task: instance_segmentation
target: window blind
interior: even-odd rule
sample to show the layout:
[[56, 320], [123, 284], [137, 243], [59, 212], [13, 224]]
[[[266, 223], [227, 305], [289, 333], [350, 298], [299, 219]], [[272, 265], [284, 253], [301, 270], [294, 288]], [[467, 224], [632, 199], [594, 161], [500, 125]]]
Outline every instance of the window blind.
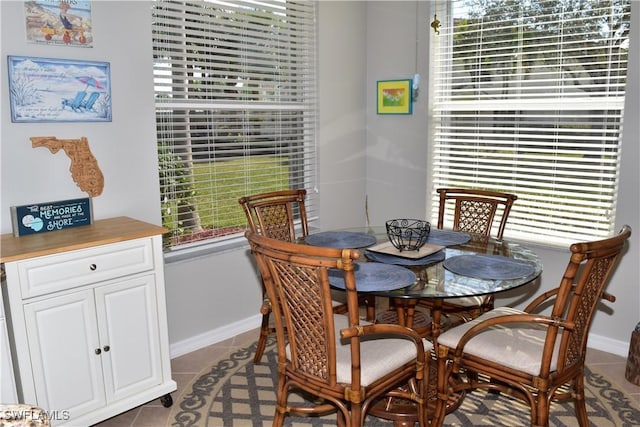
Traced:
[[627, 65], [630, 2], [621, 0], [593, 1], [506, 1], [456, 0], [441, 3], [437, 12], [442, 22], [439, 35], [433, 35], [432, 58], [433, 86], [431, 138], [433, 142], [430, 162], [433, 170], [432, 216], [437, 217], [437, 201], [435, 189], [441, 187], [473, 187], [515, 193], [518, 198], [510, 215], [505, 236], [560, 245], [607, 236], [613, 232], [617, 193]]
[[308, 192], [306, 203], [309, 218], [316, 216], [317, 129], [316, 50], [316, 3], [307, 1], [208, 1], [154, 1], [152, 9], [155, 95], [163, 224], [172, 231], [164, 245], [173, 249], [241, 236], [247, 222], [238, 200], [240, 196], [291, 188], [305, 188]]

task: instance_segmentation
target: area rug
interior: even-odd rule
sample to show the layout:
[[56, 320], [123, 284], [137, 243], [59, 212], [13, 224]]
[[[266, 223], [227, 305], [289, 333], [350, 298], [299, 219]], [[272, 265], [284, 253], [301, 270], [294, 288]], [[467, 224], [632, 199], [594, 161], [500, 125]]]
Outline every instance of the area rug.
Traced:
[[[261, 364], [255, 365], [252, 361], [256, 343], [231, 353], [216, 361], [185, 388], [183, 394], [175, 400], [168, 423], [172, 427], [220, 427], [271, 426], [275, 409], [275, 386], [277, 382], [276, 361], [276, 352], [273, 339], [270, 339]], [[488, 394], [482, 391], [474, 391], [466, 396], [460, 408], [448, 415], [445, 420], [445, 426], [520, 426], [529, 425], [529, 409], [518, 401], [503, 395]], [[640, 408], [626, 393], [618, 389], [603, 375], [587, 367], [586, 380], [586, 394], [588, 415], [591, 426], [604, 427], [628, 427], [640, 425]], [[552, 404], [550, 425], [554, 427], [577, 427], [572, 402]], [[319, 417], [304, 417], [286, 416], [285, 426], [336, 426], [336, 414]], [[393, 423], [368, 415], [364, 425], [374, 427], [392, 427]], [[301, 396], [294, 395], [294, 400], [303, 400]]]

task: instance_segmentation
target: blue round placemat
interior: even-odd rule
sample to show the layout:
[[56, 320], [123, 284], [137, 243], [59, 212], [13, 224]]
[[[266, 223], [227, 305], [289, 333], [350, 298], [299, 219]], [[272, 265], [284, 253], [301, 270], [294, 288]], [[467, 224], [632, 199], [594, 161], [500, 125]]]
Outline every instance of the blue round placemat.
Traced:
[[366, 250], [365, 255], [368, 259], [382, 263], [404, 266], [418, 266], [432, 264], [445, 260], [445, 252], [442, 250], [424, 257], [416, 259], [409, 258], [387, 254]]
[[443, 230], [435, 229], [431, 229], [429, 236], [427, 240], [427, 243], [445, 246], [450, 246], [462, 244], [467, 243], [472, 237], [467, 233], [455, 231]]
[[316, 246], [337, 248], [346, 249], [353, 249], [362, 248], [373, 245], [377, 242], [376, 237], [365, 233], [341, 231], [327, 231], [309, 235], [305, 238], [305, 242], [310, 245]]
[[[417, 278], [413, 272], [406, 268], [395, 265], [372, 262], [359, 263], [355, 263], [355, 277], [357, 290], [366, 292], [375, 291], [383, 291], [399, 289], [413, 284]], [[328, 273], [330, 285], [345, 290], [344, 275], [344, 270], [331, 269]]]
[[527, 277], [535, 272], [535, 267], [529, 262], [498, 255], [490, 255], [476, 254], [474, 255], [461, 255], [448, 258], [443, 263], [444, 268], [456, 274], [482, 279], [499, 280], [510, 280]]

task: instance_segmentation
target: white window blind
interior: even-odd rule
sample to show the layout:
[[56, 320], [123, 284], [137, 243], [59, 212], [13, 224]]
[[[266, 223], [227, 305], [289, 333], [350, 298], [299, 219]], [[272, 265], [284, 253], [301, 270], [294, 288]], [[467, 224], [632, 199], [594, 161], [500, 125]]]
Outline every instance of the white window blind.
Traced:
[[247, 222], [238, 200], [240, 196], [291, 188], [305, 188], [308, 192], [306, 203], [309, 217], [315, 217], [317, 159], [316, 154], [317, 100], [316, 85], [316, 2], [275, 0], [259, 1], [210, 1], [154, 1], [152, 9], [155, 94], [163, 225], [172, 231], [164, 244], [173, 249], [241, 236]]
[[470, 187], [515, 193], [519, 196], [510, 215], [505, 236], [560, 245], [611, 235], [614, 225], [626, 80], [630, 7], [629, 0], [587, 1], [502, 1], [464, 0], [439, 3], [440, 35], [433, 35], [432, 63], [433, 77], [431, 166], [433, 173], [432, 214], [437, 217], [436, 187]]

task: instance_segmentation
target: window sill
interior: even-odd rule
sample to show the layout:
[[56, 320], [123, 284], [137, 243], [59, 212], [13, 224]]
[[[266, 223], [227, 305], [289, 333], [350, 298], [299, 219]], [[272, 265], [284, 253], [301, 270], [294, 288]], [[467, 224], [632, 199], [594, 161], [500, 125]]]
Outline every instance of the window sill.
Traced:
[[230, 236], [225, 239], [219, 239], [215, 241], [206, 241], [182, 247], [164, 253], [164, 260], [165, 264], [169, 264], [184, 261], [188, 261], [207, 256], [217, 254], [238, 250], [238, 249], [248, 247], [248, 243], [242, 234]]
[[[197, 258], [206, 257], [215, 254], [219, 254], [234, 251], [244, 248], [248, 248], [249, 244], [244, 236], [244, 232], [211, 240], [203, 241], [181, 246], [176, 249], [170, 250], [164, 253], [164, 260], [165, 264], [169, 264], [184, 261], [189, 261]], [[309, 233], [321, 231], [313, 222], [309, 222]], [[296, 226], [297, 233], [301, 232], [299, 226]]]

